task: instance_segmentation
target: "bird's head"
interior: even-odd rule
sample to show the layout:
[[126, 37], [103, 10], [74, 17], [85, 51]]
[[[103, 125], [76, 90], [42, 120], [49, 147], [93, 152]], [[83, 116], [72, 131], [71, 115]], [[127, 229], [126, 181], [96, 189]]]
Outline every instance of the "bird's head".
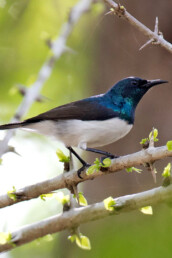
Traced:
[[[114, 99], [119, 97], [120, 102], [121, 100], [121, 99], [125, 102], [130, 102], [135, 108], [143, 96], [148, 90], [154, 86], [159, 85], [157, 84], [167, 83], [167, 81], [158, 79], [154, 80], [149, 80], [143, 79], [136, 77], [129, 77], [122, 80], [117, 83], [109, 90], [108, 94], [112, 95], [112, 99], [114, 95]], [[116, 99], [117, 103], [119, 101]]]

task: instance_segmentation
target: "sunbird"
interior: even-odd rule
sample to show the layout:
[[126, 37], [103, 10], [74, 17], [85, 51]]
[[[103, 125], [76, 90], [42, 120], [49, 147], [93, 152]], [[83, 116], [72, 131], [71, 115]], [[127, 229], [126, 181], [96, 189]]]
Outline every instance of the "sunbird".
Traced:
[[135, 112], [137, 105], [146, 92], [155, 85], [166, 83], [168, 81], [159, 79], [153, 80], [148, 80], [135, 77], [129, 77], [119, 81], [109, 90], [106, 93], [94, 96], [73, 102], [57, 107], [21, 122], [6, 124], [0, 126], [0, 130], [12, 129], [16, 128], [29, 129], [45, 135], [52, 136], [59, 141], [63, 142], [70, 152], [74, 154], [78, 158], [82, 165], [82, 167], [77, 171], [79, 177], [81, 177], [81, 173], [89, 164], [79, 156], [73, 147], [77, 147], [83, 150], [101, 154], [105, 157], [114, 158], [116, 155], [94, 148], [99, 147], [115, 142], [129, 133], [133, 126], [135, 117]]

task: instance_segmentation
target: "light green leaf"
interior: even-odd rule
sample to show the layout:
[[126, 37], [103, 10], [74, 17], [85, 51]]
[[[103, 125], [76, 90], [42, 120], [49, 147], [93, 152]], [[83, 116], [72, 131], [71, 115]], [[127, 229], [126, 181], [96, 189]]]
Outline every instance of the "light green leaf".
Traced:
[[132, 167], [133, 171], [138, 172], [136, 173], [141, 173], [142, 171], [142, 169], [139, 169], [135, 167]]
[[0, 158], [0, 166], [2, 164], [3, 160], [4, 159]]
[[87, 175], [90, 175], [97, 171], [97, 165], [93, 165], [89, 167], [86, 172]]
[[111, 159], [109, 158], [105, 158], [102, 163], [101, 166], [104, 167], [110, 167], [111, 163]]
[[0, 232], [0, 245], [7, 244], [5, 243], [10, 243], [10, 242], [12, 238], [11, 233]]
[[76, 238], [76, 244], [81, 248], [87, 250], [91, 250], [91, 244], [89, 238], [85, 236], [80, 234], [79, 238], [77, 235]]
[[157, 142], [158, 140], [157, 135], [158, 137], [158, 131], [155, 127], [153, 130], [154, 131], [151, 131], [148, 138], [145, 138], [141, 140], [140, 144], [143, 145], [147, 142], [149, 142], [152, 136], [152, 132], [153, 134], [153, 138], [154, 142]]
[[149, 139], [147, 138], [145, 138], [141, 140], [140, 144], [142, 145], [146, 143]]
[[101, 167], [102, 164], [101, 163], [99, 159], [97, 157], [96, 160], [94, 162], [95, 165], [97, 165], [97, 167]]
[[95, 173], [93, 172], [97, 172], [99, 171], [101, 167], [109, 167], [111, 164], [111, 160], [110, 158], [106, 158], [102, 161], [104, 162], [102, 164], [98, 158], [96, 158], [95, 162], [94, 160], [94, 165], [90, 166], [87, 170], [86, 173], [88, 175]]
[[64, 163], [65, 161], [66, 163], [70, 161], [70, 157], [66, 156], [60, 149], [57, 149], [56, 154], [59, 159], [59, 161]]
[[168, 151], [172, 151], [172, 141], [168, 141], [166, 144]]
[[163, 172], [162, 175], [164, 178], [170, 177], [171, 173], [171, 163], [167, 163], [169, 164], [165, 167]]
[[[88, 204], [87, 201], [82, 192], [80, 192], [78, 193], [79, 201], [80, 205], [85, 206], [89, 205]], [[76, 198], [75, 194], [74, 197]], [[77, 199], [77, 201], [78, 201], [78, 200]]]
[[150, 140], [152, 136], [152, 132], [153, 134], [153, 138], [155, 143], [156, 142], [158, 141], [157, 137], [158, 135], [158, 131], [155, 127], [153, 130], [153, 132], [151, 131], [149, 135], [149, 140]]
[[131, 168], [126, 168], [126, 172], [131, 173], [133, 171], [138, 172], [136, 173], [141, 173], [142, 171], [142, 170], [135, 167], [129, 167]]
[[153, 211], [152, 206], [148, 206], [140, 208], [140, 211], [145, 214], [148, 215], [153, 215]]
[[17, 191], [16, 190], [15, 186], [13, 186], [13, 190], [7, 192], [8, 197], [14, 201], [18, 200], [17, 199], [17, 197], [15, 193], [13, 193]]
[[68, 237], [68, 241], [69, 239], [72, 243], [77, 240], [76, 239], [77, 235], [74, 234], [69, 236]]
[[112, 197], [107, 197], [109, 198], [104, 199], [103, 203], [104, 202], [105, 209], [110, 211], [114, 211], [115, 207], [112, 207], [116, 204], [115, 201]]
[[63, 205], [65, 205], [65, 204], [70, 202], [70, 196], [68, 195], [63, 195], [65, 194], [61, 191], [62, 192], [59, 192], [55, 194], [55, 198]]
[[125, 169], [127, 171], [125, 172], [131, 173], [133, 169], [131, 168], [133, 167], [130, 167]]
[[93, 172], [97, 172], [101, 169], [100, 168], [102, 165], [99, 159], [97, 157], [95, 161], [94, 160], [94, 165], [91, 166], [87, 169], [86, 174], [89, 175], [95, 173]]
[[54, 193], [49, 193], [47, 194], [41, 194], [39, 197], [44, 201], [47, 199], [45, 198], [50, 198], [54, 197]]

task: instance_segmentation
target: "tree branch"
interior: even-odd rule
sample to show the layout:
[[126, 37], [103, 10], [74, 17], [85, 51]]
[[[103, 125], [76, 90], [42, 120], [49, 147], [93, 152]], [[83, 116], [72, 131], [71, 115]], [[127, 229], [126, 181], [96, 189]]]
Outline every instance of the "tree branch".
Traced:
[[[12, 243], [18, 246], [28, 243], [36, 239], [44, 236], [48, 234], [52, 234], [66, 229], [70, 229], [74, 227], [77, 227], [81, 224], [100, 219], [105, 217], [135, 210], [145, 206], [158, 204], [168, 200], [172, 198], [172, 185], [166, 187], [160, 187], [156, 188], [143, 192], [135, 194], [120, 197], [115, 199], [115, 204], [114, 211], [110, 211], [105, 209], [103, 202], [98, 203], [91, 205], [85, 207], [75, 208], [63, 213], [35, 223], [25, 226], [20, 229], [16, 231], [12, 232]], [[0, 253], [11, 249], [15, 247], [11, 244], [0, 245]]]
[[162, 37], [162, 34], [159, 35], [156, 31], [153, 32], [129, 13], [126, 10], [123, 6], [121, 6], [113, 1], [111, 0], [104, 0], [110, 7], [114, 9], [114, 11], [111, 11], [114, 13], [120, 17], [121, 17], [139, 30], [153, 42], [159, 45], [164, 48], [171, 53], [172, 53], [172, 44], [171, 44]]
[[6, 207], [22, 201], [28, 200], [39, 197], [41, 194], [45, 194], [59, 189], [68, 188], [70, 191], [73, 186], [85, 181], [93, 179], [97, 177], [111, 173], [117, 172], [123, 169], [139, 165], [143, 165], [146, 163], [151, 163], [158, 160], [168, 157], [172, 157], [172, 151], [168, 151], [166, 145], [161, 147], [149, 147], [148, 149], [144, 149], [138, 152], [128, 155], [117, 158], [112, 160], [112, 164], [107, 170], [103, 172], [99, 171], [100, 172], [95, 172], [91, 175], [87, 175], [85, 170], [82, 174], [82, 179], [79, 178], [75, 169], [67, 173], [62, 174], [54, 178], [47, 180], [43, 181], [33, 185], [27, 186], [19, 190], [14, 193], [18, 199], [16, 201], [12, 200], [7, 194], [0, 196], [0, 208]]
[[[12, 122], [16, 122], [18, 121], [26, 114], [33, 103], [39, 96], [39, 94], [46, 81], [48, 80], [51, 74], [54, 67], [56, 61], [61, 57], [64, 52], [68, 51], [69, 48], [66, 45], [67, 40], [71, 33], [75, 25], [83, 14], [88, 11], [93, 0], [80, 0], [71, 10], [68, 21], [62, 26], [60, 34], [54, 42], [52, 42], [51, 46], [50, 46], [53, 52], [53, 56], [52, 56], [46, 60], [44, 64], [42, 66], [38, 74], [37, 80], [32, 84], [30, 88], [28, 88], [23, 99], [11, 121]], [[15, 130], [11, 130], [9, 131], [8, 131], [3, 141], [0, 142], [0, 157], [6, 152], [8, 151], [8, 143], [11, 138], [14, 134]]]

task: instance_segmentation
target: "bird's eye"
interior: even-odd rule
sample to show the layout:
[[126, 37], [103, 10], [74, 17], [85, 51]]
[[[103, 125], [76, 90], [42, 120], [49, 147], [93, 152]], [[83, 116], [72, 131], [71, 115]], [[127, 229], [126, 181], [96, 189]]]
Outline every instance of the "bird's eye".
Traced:
[[133, 84], [131, 85], [137, 86], [138, 84], [139, 83], [135, 80], [134, 79], [131, 83]]

